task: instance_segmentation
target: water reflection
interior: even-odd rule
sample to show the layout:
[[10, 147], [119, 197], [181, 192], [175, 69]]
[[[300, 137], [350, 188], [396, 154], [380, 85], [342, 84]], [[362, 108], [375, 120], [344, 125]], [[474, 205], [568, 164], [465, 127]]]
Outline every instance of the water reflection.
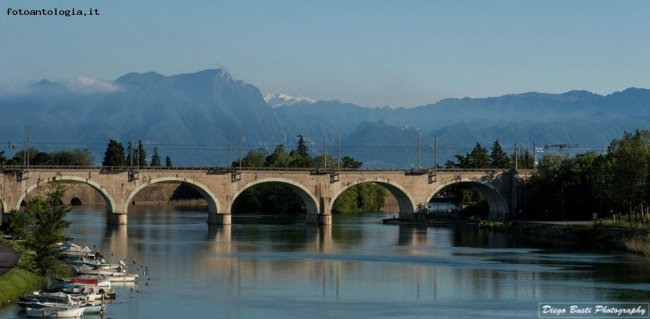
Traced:
[[[74, 221], [69, 233], [80, 244], [103, 247], [106, 257], [128, 261], [130, 268], [141, 272], [146, 268], [150, 272], [135, 286], [117, 286], [119, 302], [109, 308], [109, 316], [117, 318], [185, 318], [190, 308], [194, 317], [213, 317], [215, 313], [228, 317], [284, 318], [289, 317], [356, 317], [360, 318], [403, 317], [430, 317], [447, 318], [470, 317], [536, 317], [538, 301], [555, 301], [650, 300], [650, 267], [647, 258], [625, 254], [608, 254], [535, 245], [532, 240], [479, 230], [465, 230], [381, 225], [382, 215], [335, 216], [333, 225], [321, 227], [304, 224], [304, 216], [285, 216], [266, 214], [233, 216], [233, 225], [206, 225], [207, 212], [167, 211], [153, 209], [129, 212], [129, 225], [105, 226], [105, 212], [75, 211], [69, 217]], [[0, 318], [16, 318], [5, 311], [0, 311]]]
[[397, 244], [401, 246], [424, 246], [428, 244], [427, 233], [427, 227], [423, 227], [403, 225], [399, 225], [399, 235]]

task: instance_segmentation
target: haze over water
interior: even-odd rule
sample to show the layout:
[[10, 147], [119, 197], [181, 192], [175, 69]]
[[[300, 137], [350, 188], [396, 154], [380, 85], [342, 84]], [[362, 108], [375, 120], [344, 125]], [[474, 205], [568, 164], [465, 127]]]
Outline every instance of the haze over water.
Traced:
[[[67, 216], [73, 222], [68, 232], [76, 244], [101, 247], [108, 261], [127, 260], [131, 272], [139, 270], [141, 279], [137, 285], [114, 285], [119, 297], [106, 308], [110, 318], [289, 318], [301, 317], [334, 318], [350, 317], [359, 318], [530, 318], [538, 316], [538, 302], [648, 302], [650, 298], [650, 265], [646, 257], [575, 245], [549, 246], [503, 234], [479, 230], [459, 230], [443, 228], [419, 228], [381, 225], [384, 214], [335, 215], [331, 227], [317, 227], [304, 224], [304, 215], [276, 215], [269, 212], [256, 214], [233, 214], [233, 226], [206, 225], [207, 212], [186, 211], [157, 207], [136, 207], [129, 213], [127, 226], [106, 226], [105, 213], [100, 209], [76, 209]], [[0, 310], [0, 318], [23, 318], [17, 306]]]

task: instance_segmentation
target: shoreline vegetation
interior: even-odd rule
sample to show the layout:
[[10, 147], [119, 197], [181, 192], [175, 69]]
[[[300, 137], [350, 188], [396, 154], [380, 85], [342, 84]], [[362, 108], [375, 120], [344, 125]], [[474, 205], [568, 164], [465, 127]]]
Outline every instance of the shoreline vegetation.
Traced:
[[569, 243], [592, 242], [599, 245], [646, 256], [650, 256], [650, 226], [638, 223], [623, 221], [604, 220], [581, 222], [508, 221], [484, 221], [480, 223], [463, 219], [446, 219], [419, 221], [414, 220], [384, 219], [384, 224], [435, 227], [447, 227], [471, 229], [478, 229], [501, 232], [524, 236], [534, 236], [539, 239], [558, 244]]

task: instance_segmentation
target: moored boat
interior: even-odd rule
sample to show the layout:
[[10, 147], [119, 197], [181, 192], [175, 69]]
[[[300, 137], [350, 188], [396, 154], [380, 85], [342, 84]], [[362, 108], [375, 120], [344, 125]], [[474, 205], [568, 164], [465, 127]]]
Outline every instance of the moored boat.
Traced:
[[65, 284], [69, 284], [85, 286], [89, 286], [106, 287], [110, 288], [111, 286], [110, 280], [104, 276], [96, 275], [83, 275], [75, 277], [67, 278], [56, 278], [52, 283], [53, 287], [61, 286]]
[[84, 307], [72, 307], [48, 306], [40, 308], [35, 308], [27, 307], [25, 310], [27, 317], [34, 318], [74, 318], [82, 316], [84, 312]]

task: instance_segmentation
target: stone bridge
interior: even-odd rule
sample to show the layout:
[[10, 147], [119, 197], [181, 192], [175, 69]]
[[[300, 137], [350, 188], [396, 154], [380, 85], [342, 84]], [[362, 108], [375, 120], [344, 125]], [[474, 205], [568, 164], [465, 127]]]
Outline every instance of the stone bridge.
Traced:
[[490, 219], [507, 219], [514, 215], [521, 201], [521, 181], [529, 177], [532, 171], [491, 169], [475, 170], [442, 169], [432, 170], [352, 170], [326, 171], [314, 169], [274, 168], [237, 168], [198, 167], [149, 167], [137, 169], [125, 167], [3, 167], [0, 183], [0, 213], [18, 209], [28, 194], [41, 185], [54, 182], [78, 182], [87, 184], [94, 188], [106, 202], [108, 224], [126, 224], [128, 211], [134, 197], [139, 191], [152, 184], [171, 181], [187, 183], [201, 193], [208, 203], [208, 224], [231, 224], [231, 213], [234, 201], [244, 190], [259, 184], [271, 182], [283, 183], [293, 189], [303, 200], [307, 211], [306, 222], [310, 224], [331, 224], [333, 202], [346, 190], [355, 185], [365, 183], [375, 183], [384, 187], [397, 199], [400, 218], [412, 219], [419, 206], [428, 203], [436, 193], [446, 186], [457, 183], [470, 183], [488, 199]]

